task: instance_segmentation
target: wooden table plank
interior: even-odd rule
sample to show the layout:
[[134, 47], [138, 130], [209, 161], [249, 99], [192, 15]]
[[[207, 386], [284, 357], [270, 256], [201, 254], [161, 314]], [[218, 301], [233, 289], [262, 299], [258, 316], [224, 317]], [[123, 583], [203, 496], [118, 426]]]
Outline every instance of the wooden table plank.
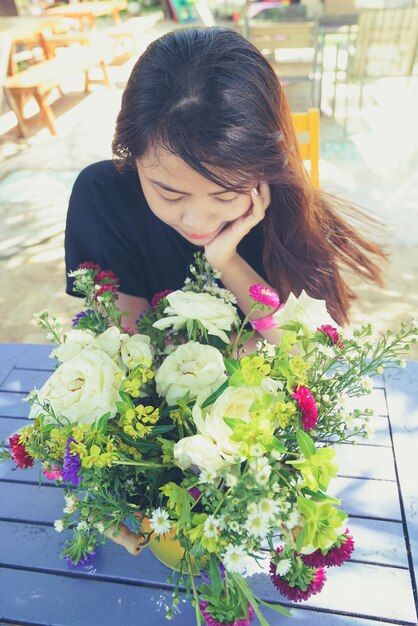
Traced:
[[[0, 420], [0, 442], [4, 440], [7, 443], [10, 436], [14, 434], [18, 430], [27, 425], [27, 420], [19, 418], [5, 418]], [[1, 471], [1, 464], [0, 466], [0, 473]]]
[[24, 345], [18, 344], [0, 344], [1, 349], [0, 364], [0, 386], [4, 380], [13, 368], [20, 355], [25, 352], [26, 349]]
[[365, 479], [347, 478], [338, 477], [331, 483], [328, 492], [332, 495], [342, 500], [342, 506], [345, 512], [350, 516], [357, 516], [378, 519], [397, 521], [402, 521], [397, 484], [393, 482], [377, 481]]
[[405, 528], [410, 556], [411, 573], [415, 590], [417, 589], [418, 577], [418, 451], [418, 362], [408, 361], [406, 369], [389, 370], [385, 375], [387, 402], [389, 408], [396, 466], [405, 520]]
[[20, 393], [0, 391], [0, 417], [14, 417], [27, 418], [30, 408], [29, 404], [23, 401], [27, 395], [26, 393]]
[[1, 388], [2, 391], [18, 392], [27, 394], [35, 388], [40, 389], [51, 375], [51, 371], [27, 369], [18, 369], [14, 368], [3, 381]]
[[335, 460], [339, 467], [339, 474], [343, 476], [357, 477], [381, 480], [396, 481], [393, 455], [392, 448], [345, 444], [337, 447], [336, 452]]

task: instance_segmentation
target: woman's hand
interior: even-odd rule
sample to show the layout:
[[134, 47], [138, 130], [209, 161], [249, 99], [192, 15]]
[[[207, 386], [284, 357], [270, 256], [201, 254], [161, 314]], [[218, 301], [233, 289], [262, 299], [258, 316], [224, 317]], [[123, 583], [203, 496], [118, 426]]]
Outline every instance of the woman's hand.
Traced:
[[267, 209], [270, 203], [270, 188], [268, 183], [262, 183], [256, 188], [252, 189], [250, 196], [252, 203], [247, 212], [226, 226], [209, 244], [205, 246], [205, 255], [210, 265], [215, 269], [222, 272], [223, 267], [232, 261], [236, 253], [238, 244], [249, 231], [264, 218]]

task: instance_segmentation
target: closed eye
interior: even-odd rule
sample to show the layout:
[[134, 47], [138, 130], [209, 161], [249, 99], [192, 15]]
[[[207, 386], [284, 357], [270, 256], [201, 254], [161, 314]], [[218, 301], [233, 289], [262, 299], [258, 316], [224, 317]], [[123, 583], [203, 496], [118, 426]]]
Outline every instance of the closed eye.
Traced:
[[183, 196], [180, 197], [175, 199], [169, 199], [161, 195], [160, 194], [160, 199], [169, 204], [175, 204], [182, 200]]
[[230, 204], [234, 202], [238, 197], [238, 195], [231, 199], [224, 199], [217, 197], [216, 200], [224, 204]]

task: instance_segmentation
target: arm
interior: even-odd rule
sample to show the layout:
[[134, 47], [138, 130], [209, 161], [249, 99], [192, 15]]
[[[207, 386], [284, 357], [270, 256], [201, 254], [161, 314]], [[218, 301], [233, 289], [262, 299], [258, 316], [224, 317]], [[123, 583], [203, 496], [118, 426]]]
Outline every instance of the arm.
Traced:
[[131, 331], [136, 332], [136, 322], [138, 318], [149, 306], [148, 301], [144, 298], [130, 295], [119, 292], [118, 307], [126, 314], [122, 316], [122, 326]]
[[[263, 219], [270, 202], [270, 190], [268, 184], [264, 183], [259, 186], [259, 190], [252, 190], [251, 197], [253, 203], [247, 213], [233, 222], [214, 239], [205, 249], [205, 254], [211, 266], [221, 272], [222, 282], [235, 296], [239, 307], [247, 315], [254, 301], [249, 297], [249, 287], [254, 284], [263, 284], [267, 287], [273, 288], [237, 253], [237, 247], [242, 238], [259, 222]], [[279, 330], [273, 329], [266, 331], [260, 331], [260, 335], [270, 343], [277, 344], [281, 334]], [[264, 311], [256, 311], [253, 315], [253, 319], [265, 317], [269, 313]]]

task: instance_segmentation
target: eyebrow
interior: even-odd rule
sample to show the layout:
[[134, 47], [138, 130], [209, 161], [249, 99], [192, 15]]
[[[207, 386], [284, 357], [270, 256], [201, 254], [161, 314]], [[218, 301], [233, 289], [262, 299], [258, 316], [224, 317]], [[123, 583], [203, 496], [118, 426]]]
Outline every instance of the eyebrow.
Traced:
[[[163, 183], [153, 179], [149, 179], [149, 181], [155, 184], [165, 191], [176, 193], [188, 196], [192, 195], [191, 193], [175, 189]], [[209, 193], [208, 195], [212, 196], [221, 195], [227, 193], [233, 193], [233, 191], [223, 190], [222, 191], [214, 192]]]

